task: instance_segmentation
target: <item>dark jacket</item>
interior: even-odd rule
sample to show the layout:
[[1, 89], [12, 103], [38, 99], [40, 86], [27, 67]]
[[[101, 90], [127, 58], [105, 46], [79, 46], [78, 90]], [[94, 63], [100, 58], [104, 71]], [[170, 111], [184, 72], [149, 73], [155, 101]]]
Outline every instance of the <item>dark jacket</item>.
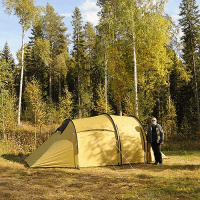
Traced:
[[[162, 143], [164, 140], [164, 135], [162, 127], [158, 124], [156, 124], [156, 128], [157, 138], [157, 143]], [[149, 127], [147, 133], [147, 143], [152, 143], [152, 125], [149, 125]]]

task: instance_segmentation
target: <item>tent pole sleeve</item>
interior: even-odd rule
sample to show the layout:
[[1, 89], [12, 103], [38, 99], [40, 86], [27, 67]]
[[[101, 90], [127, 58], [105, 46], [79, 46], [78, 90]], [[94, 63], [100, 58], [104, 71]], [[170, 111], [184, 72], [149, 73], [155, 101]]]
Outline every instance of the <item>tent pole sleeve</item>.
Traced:
[[107, 116], [110, 118], [110, 119], [114, 128], [116, 134], [115, 134], [118, 151], [119, 157], [118, 165], [122, 165], [122, 161], [121, 148], [121, 144], [120, 137], [117, 126], [116, 125], [113, 119], [109, 114], [105, 113], [103, 114]]
[[[76, 148], [74, 150], [74, 164], [77, 169], [80, 169], [79, 166], [80, 168], [79, 163], [79, 149], [78, 138], [76, 128], [73, 122], [73, 120], [71, 120], [72, 123], [74, 127], [74, 133], [76, 137]], [[75, 157], [76, 153], [77, 151], [77, 158]]]

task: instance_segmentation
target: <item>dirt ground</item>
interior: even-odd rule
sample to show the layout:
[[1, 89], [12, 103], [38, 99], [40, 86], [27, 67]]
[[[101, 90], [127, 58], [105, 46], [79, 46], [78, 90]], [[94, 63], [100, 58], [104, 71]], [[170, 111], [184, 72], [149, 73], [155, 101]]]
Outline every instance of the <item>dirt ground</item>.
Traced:
[[23, 161], [23, 155], [16, 156], [3, 154], [0, 158], [0, 200], [8, 199], [17, 200], [47, 200], [45, 199], [68, 200], [93, 199], [97, 200], [114, 199], [196, 199], [200, 198], [200, 159], [199, 155], [192, 154], [179, 156], [178, 154], [167, 156], [163, 165], [143, 164], [137, 164], [118, 166], [113, 166], [89, 168], [74, 169], [64, 168], [29, 168]]

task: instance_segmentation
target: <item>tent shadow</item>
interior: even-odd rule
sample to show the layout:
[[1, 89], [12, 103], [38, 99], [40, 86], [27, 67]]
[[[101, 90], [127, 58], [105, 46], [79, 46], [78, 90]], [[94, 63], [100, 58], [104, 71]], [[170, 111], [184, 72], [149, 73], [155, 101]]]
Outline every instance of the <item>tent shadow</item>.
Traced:
[[18, 155], [12, 154], [2, 154], [1, 156], [2, 158], [10, 161], [15, 162], [22, 164], [26, 167], [28, 167], [27, 163], [23, 160], [27, 159], [25, 158], [29, 156], [29, 154], [23, 155], [25, 154], [19, 153]]

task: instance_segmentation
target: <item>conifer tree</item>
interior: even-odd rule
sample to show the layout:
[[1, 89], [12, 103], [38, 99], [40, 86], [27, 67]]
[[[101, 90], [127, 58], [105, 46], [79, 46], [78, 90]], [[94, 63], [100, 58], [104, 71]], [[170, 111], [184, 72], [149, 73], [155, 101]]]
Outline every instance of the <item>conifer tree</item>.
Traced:
[[[180, 18], [179, 22], [182, 28], [183, 34], [182, 38], [181, 39], [183, 42], [183, 47], [182, 51], [183, 51], [182, 57], [187, 70], [190, 71], [193, 77], [190, 83], [185, 89], [187, 89], [187, 98], [190, 102], [188, 106], [192, 108], [190, 109], [193, 113], [188, 113], [187, 116], [194, 116], [196, 117], [192, 120], [192, 118], [188, 120], [191, 121], [197, 121], [198, 131], [200, 131], [200, 115], [199, 104], [198, 83], [199, 75], [198, 73], [199, 69], [198, 64], [199, 50], [200, 42], [199, 38], [200, 28], [200, 15], [198, 7], [196, 4], [196, 0], [182, 0], [181, 4], [180, 5]], [[193, 91], [194, 95], [191, 94], [191, 91]], [[191, 103], [195, 101], [195, 104]]]
[[10, 68], [13, 69], [14, 69], [14, 64], [15, 66], [14, 61], [14, 60], [11, 52], [7, 42], [6, 42], [2, 51], [1, 59], [2, 58], [3, 60], [4, 58], [7, 63], [9, 62], [10, 64]]
[[[86, 52], [86, 42], [85, 42], [83, 29], [82, 22], [82, 18], [80, 10], [77, 6], [74, 11], [72, 16], [73, 20], [72, 19], [73, 33], [72, 41], [73, 43], [73, 48], [72, 53], [74, 64], [74, 72], [73, 72], [75, 80], [76, 88], [75, 87], [75, 92], [77, 96], [78, 110], [78, 114], [79, 118], [81, 118], [86, 110], [84, 110], [83, 105], [88, 103], [90, 102], [90, 98], [88, 92], [87, 94], [87, 89], [84, 84], [86, 84], [88, 75], [86, 72], [85, 64]], [[84, 104], [83, 100], [84, 101], [86, 102]]]
[[91, 23], [87, 22], [83, 28], [84, 28], [84, 36], [86, 44], [86, 55], [85, 64], [85, 68], [87, 75], [85, 87], [90, 98], [90, 103], [87, 105], [88, 109], [88, 113], [91, 113], [94, 107], [94, 100], [95, 84], [96, 80], [95, 79], [95, 64], [96, 66], [95, 59], [95, 52], [96, 34], [95, 29]]
[[[181, 132], [181, 125], [183, 121], [185, 113], [188, 113], [187, 108], [189, 108], [185, 106], [185, 102], [188, 102], [187, 95], [184, 94], [184, 90], [186, 89], [186, 84], [187, 86], [191, 79], [191, 74], [186, 69], [181, 58], [179, 58], [175, 51], [171, 50], [172, 52], [172, 58], [171, 58], [173, 63], [172, 67], [170, 70], [169, 82], [170, 84], [170, 97], [172, 100], [172, 104], [174, 104], [176, 109], [175, 111], [176, 113], [176, 117], [177, 121], [175, 122], [177, 123], [176, 125], [178, 129], [178, 132]], [[174, 115], [173, 112], [172, 115]]]
[[6, 133], [7, 129], [11, 129], [15, 130], [16, 122], [17, 122], [16, 103], [16, 99], [15, 94], [10, 85], [14, 79], [14, 74], [12, 69], [11, 71], [11, 67], [12, 59], [10, 64], [10, 61], [3, 58], [0, 58], [0, 119], [1, 123], [0, 128], [3, 134], [3, 138], [5, 139], [7, 138], [7, 134]]
[[7, 68], [6, 70], [8, 71], [7, 78], [8, 76], [7, 85], [7, 89], [9, 89], [11, 95], [15, 95], [14, 92], [15, 94], [14, 87], [14, 83], [15, 79], [14, 81], [15, 71], [15, 63], [11, 52], [7, 42], [6, 42], [2, 51], [0, 58], [3, 62], [3, 59], [6, 63]]
[[30, 40], [28, 44], [30, 51], [26, 53], [25, 54], [25, 68], [26, 66], [25, 75], [26, 76], [28, 83], [29, 81], [30, 83], [34, 76], [36, 80], [41, 83], [42, 92], [44, 97], [47, 97], [48, 85], [48, 65], [51, 61], [50, 49], [50, 45], [48, 40], [44, 38], [44, 26], [42, 13], [37, 13], [37, 17], [36, 15], [35, 18], [32, 29], [31, 30], [31, 35], [29, 38]]
[[[44, 17], [43, 24], [44, 22], [44, 38], [49, 41], [50, 50], [50, 62], [48, 63], [49, 71], [49, 97], [51, 101], [54, 93], [54, 100], [59, 94], [56, 92], [59, 91], [56, 86], [59, 81], [58, 82], [60, 75], [60, 68], [56, 66], [57, 61], [56, 63], [57, 57], [61, 54], [66, 54], [67, 52], [67, 41], [68, 43], [67, 35], [66, 33], [67, 29], [62, 21], [64, 17], [57, 14], [52, 6], [48, 3], [47, 3], [46, 7], [46, 11]], [[54, 88], [52, 87], [55, 86]]]

